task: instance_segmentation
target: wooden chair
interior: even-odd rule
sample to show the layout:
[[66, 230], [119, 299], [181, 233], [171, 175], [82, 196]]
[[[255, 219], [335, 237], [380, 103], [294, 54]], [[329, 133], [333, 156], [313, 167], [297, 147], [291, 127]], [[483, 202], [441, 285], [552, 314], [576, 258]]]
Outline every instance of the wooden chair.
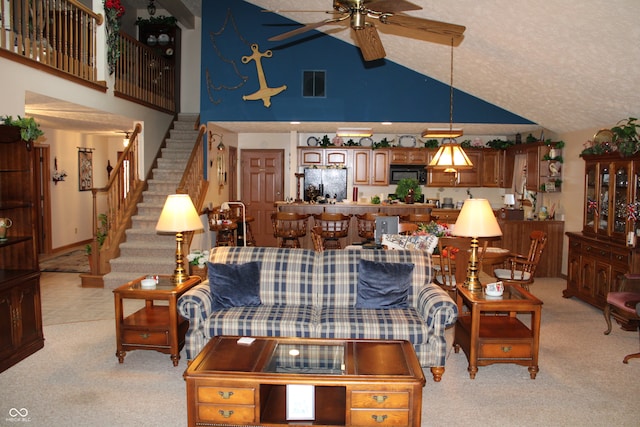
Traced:
[[357, 222], [358, 236], [362, 238], [365, 243], [371, 242], [375, 240], [375, 220], [378, 214], [374, 213], [366, 213], [364, 214], [356, 214]]
[[398, 234], [406, 235], [410, 235], [414, 232], [418, 230], [418, 224], [409, 222], [400, 222], [398, 225]]
[[[466, 280], [469, 260], [470, 256], [471, 238], [459, 237], [440, 237], [438, 240], [438, 250], [439, 256], [437, 259], [438, 263], [435, 267], [436, 270], [434, 280], [438, 285], [448, 292], [452, 299], [456, 300], [456, 290], [458, 285], [462, 285]], [[479, 244], [480, 246], [478, 255], [479, 271], [481, 270], [482, 261], [489, 241], [485, 240]]]
[[280, 240], [279, 247], [301, 248], [299, 238], [306, 236], [307, 230], [307, 224], [309, 215], [290, 212], [275, 212], [271, 214], [271, 218], [274, 236]]
[[[611, 318], [612, 314], [616, 320], [627, 325], [626, 328], [635, 330], [640, 324], [640, 275], [630, 274], [625, 274], [621, 287], [619, 291], [611, 292], [607, 293], [607, 303], [604, 309], [604, 315], [607, 326], [607, 330], [603, 333], [606, 335], [610, 334], [612, 327]], [[623, 360], [623, 363], [628, 363], [628, 360], [634, 358], [640, 358], [640, 352], [627, 355]]]
[[321, 227], [322, 231], [323, 245], [325, 249], [341, 249], [342, 247], [339, 239], [348, 236], [351, 215], [346, 215], [339, 213], [322, 213], [313, 215], [315, 225]]
[[311, 235], [315, 251], [324, 251], [324, 244], [322, 236], [322, 227], [318, 226], [314, 226], [311, 230]]
[[508, 258], [503, 267], [494, 270], [494, 274], [497, 279], [502, 281], [506, 284], [518, 284], [528, 291], [530, 286], [534, 281], [535, 271], [547, 242], [547, 234], [539, 230], [535, 230], [530, 233], [531, 244], [527, 255], [516, 255]]

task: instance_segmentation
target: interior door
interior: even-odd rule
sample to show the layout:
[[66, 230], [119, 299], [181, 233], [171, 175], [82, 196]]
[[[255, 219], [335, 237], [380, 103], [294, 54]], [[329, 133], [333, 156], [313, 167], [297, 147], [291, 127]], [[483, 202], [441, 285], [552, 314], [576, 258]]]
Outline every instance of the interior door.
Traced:
[[51, 178], [50, 169], [50, 147], [47, 145], [35, 145], [34, 149], [38, 151], [34, 159], [35, 186], [35, 190], [38, 197], [38, 202], [36, 205], [37, 212], [36, 231], [38, 237], [38, 254], [50, 254], [52, 251], [51, 226], [51, 210], [49, 186]]
[[270, 218], [271, 213], [275, 211], [275, 202], [283, 200], [284, 188], [284, 178], [282, 173], [284, 162], [284, 150], [242, 149], [240, 155], [241, 173], [241, 201], [245, 203], [248, 216], [253, 217], [254, 221], [250, 224], [257, 246], [277, 246], [277, 240], [274, 236]]

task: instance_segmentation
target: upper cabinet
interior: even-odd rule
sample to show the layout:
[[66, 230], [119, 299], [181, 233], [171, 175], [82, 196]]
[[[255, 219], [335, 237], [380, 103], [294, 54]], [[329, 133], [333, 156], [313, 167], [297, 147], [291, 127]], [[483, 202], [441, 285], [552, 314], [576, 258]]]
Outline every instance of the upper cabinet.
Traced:
[[429, 151], [424, 148], [419, 149], [411, 148], [394, 148], [390, 150], [390, 157], [391, 155], [390, 163], [398, 165], [426, 165], [428, 158]]
[[298, 166], [302, 167], [311, 166], [327, 166], [348, 165], [348, 156], [349, 150], [337, 148], [317, 148], [319, 147], [309, 148], [304, 147], [302, 148], [298, 148]]
[[354, 185], [371, 185], [384, 186], [388, 185], [389, 177], [388, 178], [389, 168], [389, 150], [383, 149], [372, 150], [368, 149], [355, 149], [353, 152], [353, 181]]
[[[456, 173], [440, 171], [428, 170], [428, 187], [454, 187], [458, 186], [465, 187], [480, 187], [485, 186], [498, 187], [497, 183], [503, 183], [503, 172], [498, 168], [499, 164], [500, 153], [496, 150], [479, 148], [464, 148], [465, 152], [473, 164], [473, 168], [459, 171]], [[429, 151], [428, 161], [431, 161], [437, 150]], [[489, 171], [489, 179], [485, 180], [485, 168]], [[492, 185], [485, 185], [485, 181], [489, 181]], [[486, 166], [484, 160], [486, 155], [487, 161]]]
[[533, 143], [520, 144], [510, 147], [507, 151], [507, 156], [510, 166], [516, 165], [509, 173], [507, 185], [509, 185], [514, 173], [519, 173], [520, 168], [526, 168], [526, 189], [530, 191], [541, 192], [557, 192], [561, 190], [563, 161], [562, 154], [562, 148], [556, 147], [556, 143], [537, 142]]

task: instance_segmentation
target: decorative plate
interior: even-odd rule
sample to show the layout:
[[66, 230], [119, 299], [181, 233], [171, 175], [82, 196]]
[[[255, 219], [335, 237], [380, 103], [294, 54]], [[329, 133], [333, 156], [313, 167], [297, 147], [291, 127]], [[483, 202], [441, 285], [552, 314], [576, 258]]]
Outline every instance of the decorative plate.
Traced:
[[416, 145], [416, 138], [412, 135], [403, 135], [399, 137], [399, 146], [402, 147], [415, 147]]
[[316, 137], [312, 136], [307, 139], [307, 145], [310, 146], [317, 146], [319, 145], [319, 141]]
[[613, 139], [614, 134], [613, 133], [610, 129], [601, 129], [595, 134], [593, 139], [595, 143], [601, 144], [606, 143], [611, 143]]
[[362, 146], [369, 147], [373, 145], [373, 141], [372, 138], [368, 137], [362, 137], [359, 141], [360, 145]]

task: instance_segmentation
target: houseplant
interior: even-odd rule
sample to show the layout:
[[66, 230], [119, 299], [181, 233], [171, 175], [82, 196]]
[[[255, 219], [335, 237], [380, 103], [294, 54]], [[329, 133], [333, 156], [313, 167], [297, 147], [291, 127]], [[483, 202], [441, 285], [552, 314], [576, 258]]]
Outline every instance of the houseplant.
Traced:
[[207, 263], [209, 259], [209, 251], [194, 250], [187, 255], [190, 267], [190, 274], [200, 276], [202, 280], [206, 280], [208, 275], [207, 268]]
[[413, 191], [413, 196], [414, 200], [420, 199], [421, 195], [421, 187], [417, 179], [410, 178], [402, 178], [398, 183], [395, 193], [399, 200], [403, 201], [408, 194], [410, 189], [414, 190]]
[[[103, 245], [106, 239], [108, 232], [108, 219], [106, 214], [98, 214], [98, 220], [99, 224], [96, 233], [96, 241], [97, 239], [99, 250]], [[90, 243], [85, 245], [85, 252], [87, 256], [91, 256], [92, 252], [92, 243]]]
[[20, 131], [21, 139], [29, 143], [35, 140], [45, 133], [40, 129], [39, 125], [34, 118], [27, 117], [23, 118], [18, 115], [16, 120], [11, 117], [13, 116], [5, 116], [0, 119], [3, 125], [19, 127]]
[[640, 151], [640, 137], [638, 130], [640, 124], [636, 123], [637, 118], [631, 117], [627, 119], [625, 124], [623, 119], [615, 126], [610, 130], [614, 133], [613, 140], [613, 144], [617, 146], [618, 150], [621, 154], [624, 157], [633, 155]]

